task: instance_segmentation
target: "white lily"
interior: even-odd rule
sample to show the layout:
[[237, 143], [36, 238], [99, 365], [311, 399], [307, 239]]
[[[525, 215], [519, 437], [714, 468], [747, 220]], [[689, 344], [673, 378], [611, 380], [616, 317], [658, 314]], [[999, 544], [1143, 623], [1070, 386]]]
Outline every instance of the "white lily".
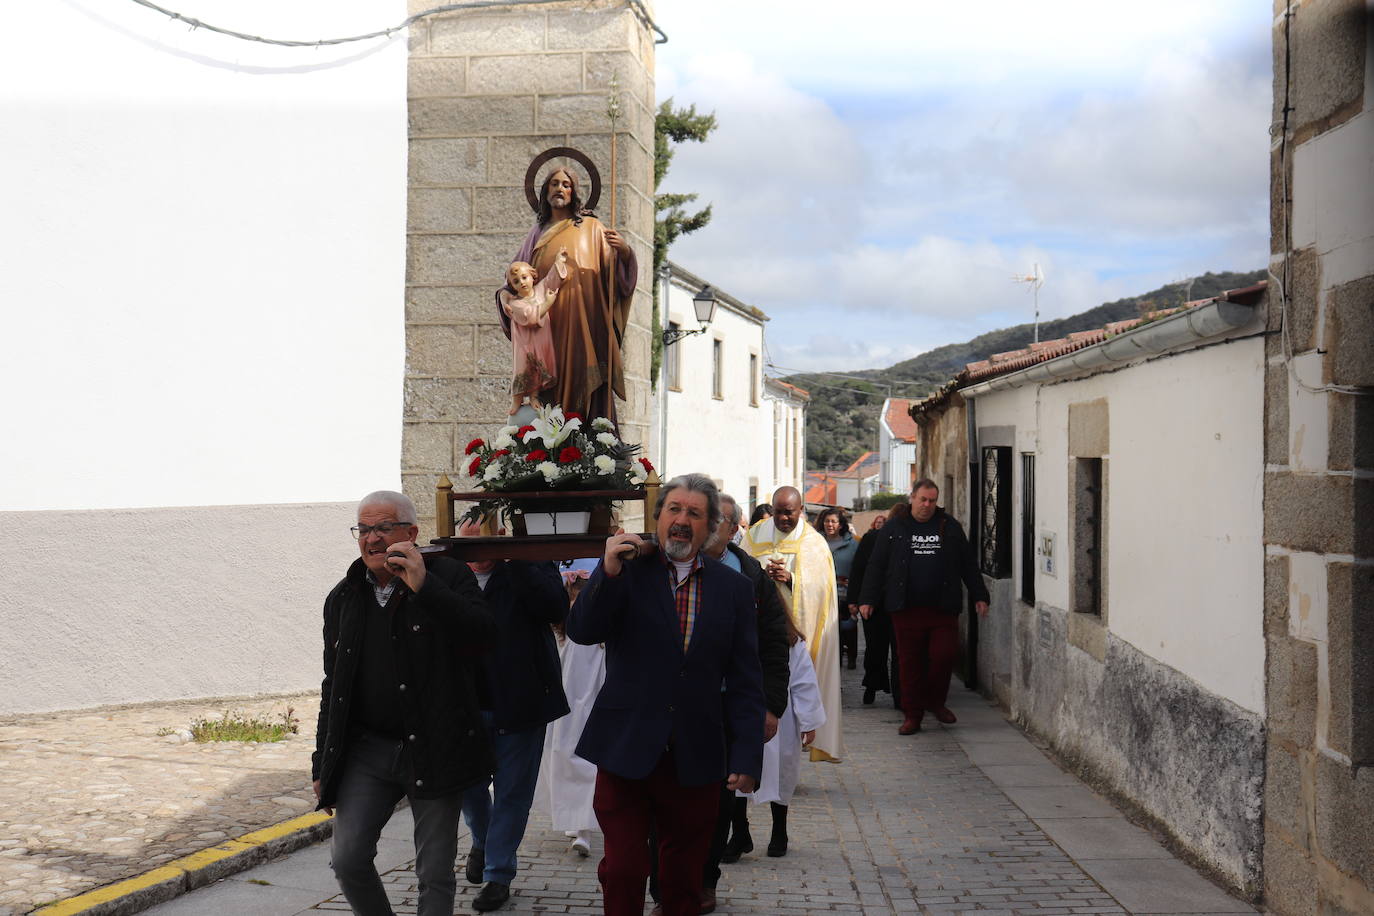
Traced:
[[545, 448], [552, 452], [559, 446], [575, 431], [581, 426], [581, 419], [566, 420], [560, 407], [555, 406], [540, 408], [535, 419], [531, 424], [533, 430], [526, 434], [523, 441], [527, 444], [534, 438], [539, 438], [544, 444]]

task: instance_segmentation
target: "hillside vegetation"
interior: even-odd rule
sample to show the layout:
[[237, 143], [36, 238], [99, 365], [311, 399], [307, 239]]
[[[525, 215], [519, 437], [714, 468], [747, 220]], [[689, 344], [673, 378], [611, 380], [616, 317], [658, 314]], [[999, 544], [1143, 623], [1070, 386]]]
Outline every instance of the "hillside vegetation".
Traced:
[[[1034, 327], [1031, 322], [985, 333], [965, 342], [945, 345], [884, 369], [860, 370], [843, 374], [859, 378], [845, 378], [823, 373], [804, 373], [785, 377], [786, 381], [810, 391], [812, 399], [807, 414], [807, 467], [811, 469], [840, 469], [877, 444], [877, 414], [890, 386], [893, 397], [924, 397], [962, 369], [968, 363], [988, 358], [991, 354], [1025, 348], [1033, 339]], [[1072, 332], [1098, 328], [1110, 322], [1140, 317], [1144, 312], [1181, 305], [1187, 297], [1195, 301], [1256, 283], [1266, 276], [1264, 269], [1246, 273], [1231, 272], [1209, 273], [1195, 278], [1189, 291], [1185, 283], [1170, 284], [1147, 293], [1110, 302], [1069, 317], [1041, 323], [1040, 340], [1058, 339]]]

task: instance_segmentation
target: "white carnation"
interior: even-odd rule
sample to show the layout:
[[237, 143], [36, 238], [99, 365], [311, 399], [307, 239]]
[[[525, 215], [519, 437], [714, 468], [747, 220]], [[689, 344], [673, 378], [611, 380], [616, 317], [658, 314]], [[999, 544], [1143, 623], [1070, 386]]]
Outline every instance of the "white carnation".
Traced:
[[647, 474], [640, 468], [631, 471], [630, 480], [630, 484], [637, 486], [644, 483], [647, 479]]
[[505, 436], [513, 436], [518, 431], [518, 427], [513, 425], [508, 425], [500, 428], [498, 435]]
[[499, 461], [494, 461], [489, 464], [483, 474], [483, 479], [489, 482], [494, 481], [502, 476], [502, 463]]
[[593, 459], [593, 463], [597, 472], [602, 475], [609, 475], [615, 470], [615, 460], [609, 456], [603, 455], [598, 455]]
[[614, 424], [608, 419], [604, 417], [598, 417], [593, 420], [591, 424], [593, 428], [603, 431], [609, 431], [614, 429]]
[[536, 470], [545, 477], [546, 480], [551, 483], [559, 477], [561, 472], [559, 467], [554, 463], [549, 461], [545, 461], [540, 463], [536, 466]]
[[596, 435], [596, 440], [603, 445], [610, 447], [617, 445], [619, 440], [611, 432], [601, 432]]
[[501, 433], [493, 440], [492, 447], [496, 450], [512, 448], [515, 444], [515, 440], [511, 436], [516, 430], [510, 427], [505, 428], [510, 429], [510, 433], [507, 433], [504, 428]]

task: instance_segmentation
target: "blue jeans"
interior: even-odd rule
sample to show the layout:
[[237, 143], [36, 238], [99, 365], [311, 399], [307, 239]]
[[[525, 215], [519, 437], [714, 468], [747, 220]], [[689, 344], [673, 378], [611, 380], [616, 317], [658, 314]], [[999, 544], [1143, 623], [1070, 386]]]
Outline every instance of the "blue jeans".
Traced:
[[[464, 791], [462, 797], [462, 814], [472, 835], [473, 848], [485, 850], [484, 881], [511, 885], [517, 869], [516, 852], [524, 834], [536, 786], [546, 731], [543, 725], [520, 731], [507, 731], [503, 734], [491, 725], [491, 713], [484, 711], [483, 715], [495, 760], [495, 771], [492, 783], [480, 783]], [[488, 785], [492, 785], [492, 793], [488, 794]]]
[[[356, 915], [365, 916], [391, 916], [393, 911], [374, 863], [379, 835], [414, 778], [403, 742], [368, 733], [350, 742], [342, 764], [331, 849], [331, 864], [342, 891]], [[413, 816], [418, 886], [418, 913], [422, 916], [452, 916], [456, 891], [455, 863], [460, 796], [456, 793], [433, 799], [409, 798]]]

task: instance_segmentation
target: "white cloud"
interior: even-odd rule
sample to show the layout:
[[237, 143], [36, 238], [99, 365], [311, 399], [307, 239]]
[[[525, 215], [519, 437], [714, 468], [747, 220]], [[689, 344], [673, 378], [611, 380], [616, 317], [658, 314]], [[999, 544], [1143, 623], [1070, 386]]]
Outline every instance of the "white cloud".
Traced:
[[671, 258], [774, 316], [767, 333], [778, 364], [875, 366], [1031, 316], [1031, 295], [1010, 280], [1039, 260], [1049, 278], [1039, 297], [1042, 317], [1059, 317], [1206, 270], [1254, 268], [1267, 253], [1268, 17], [1242, 4], [1163, 3], [1141, 8], [1075, 0], [1050, 6], [1006, 3], [940, 6], [878, 0], [858, 11], [817, 3], [720, 4], [661, 0], [657, 15], [672, 38], [658, 56], [658, 94], [717, 114], [720, 126], [705, 144], [680, 146], [663, 190], [695, 191], [715, 207], [711, 226], [676, 243]]

